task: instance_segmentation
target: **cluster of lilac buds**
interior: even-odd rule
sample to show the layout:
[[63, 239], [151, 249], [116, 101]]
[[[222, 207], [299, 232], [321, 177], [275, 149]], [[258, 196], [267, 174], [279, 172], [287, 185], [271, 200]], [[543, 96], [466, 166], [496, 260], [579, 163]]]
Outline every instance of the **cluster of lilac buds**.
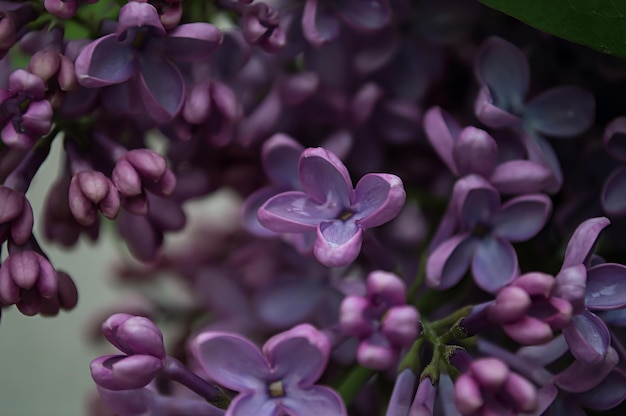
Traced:
[[[57, 269], [50, 243], [70, 248], [86, 240], [120, 239], [125, 253], [103, 271], [134, 296], [107, 309], [102, 331], [116, 352], [92, 360], [91, 373], [95, 385], [88, 415], [311, 415], [398, 416], [620, 414], [626, 409], [626, 243], [626, 116], [619, 101], [626, 89], [623, 63], [535, 30], [485, 5], [499, 2], [513, 10], [520, 1], [429, 0], [0, 0], [0, 307], [6, 320], [73, 310], [86, 277]], [[618, 8], [570, 0], [572, 10], [585, 9], [598, 19]], [[47, 187], [41, 207], [32, 196], [35, 184]], [[54, 177], [46, 178], [42, 167], [60, 161]], [[537, 6], [528, 2], [516, 8], [531, 11]], [[179, 297], [166, 290], [171, 284], [182, 292]], [[618, 40], [603, 39], [602, 45], [623, 44]]]

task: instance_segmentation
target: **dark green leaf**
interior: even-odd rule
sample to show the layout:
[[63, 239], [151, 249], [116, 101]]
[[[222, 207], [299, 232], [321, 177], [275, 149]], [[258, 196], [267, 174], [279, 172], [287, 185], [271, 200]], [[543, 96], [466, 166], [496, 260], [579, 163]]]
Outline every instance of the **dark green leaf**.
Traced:
[[619, 56], [626, 57], [626, 0], [479, 0], [484, 4], [511, 16], [529, 25], [547, 33], [578, 43], [585, 45], [603, 52]]

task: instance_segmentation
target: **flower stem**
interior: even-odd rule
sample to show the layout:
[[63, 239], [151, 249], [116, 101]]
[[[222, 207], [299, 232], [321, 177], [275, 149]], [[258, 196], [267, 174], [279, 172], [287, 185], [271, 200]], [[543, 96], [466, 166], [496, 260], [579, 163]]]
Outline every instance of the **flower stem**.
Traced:
[[347, 407], [352, 402], [363, 385], [369, 381], [373, 375], [375, 371], [371, 369], [357, 365], [355, 365], [342, 381], [337, 390]]

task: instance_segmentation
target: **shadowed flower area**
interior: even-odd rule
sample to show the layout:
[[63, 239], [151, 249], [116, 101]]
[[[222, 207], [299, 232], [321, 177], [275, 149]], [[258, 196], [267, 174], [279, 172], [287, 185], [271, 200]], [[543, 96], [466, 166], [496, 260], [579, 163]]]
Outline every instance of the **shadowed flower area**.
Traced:
[[308, 324], [302, 324], [270, 338], [265, 344], [262, 351], [248, 340], [236, 334], [217, 332], [207, 332], [199, 334], [191, 345], [196, 358], [210, 378], [221, 385], [240, 393], [232, 402], [227, 411], [226, 416], [271, 416], [281, 412], [291, 416], [320, 415], [334, 415], [338, 416], [347, 414], [342, 400], [337, 393], [330, 388], [314, 384], [321, 376], [327, 365], [331, 348], [328, 338], [324, 334]]
[[371, 173], [364, 176], [354, 189], [346, 168], [336, 155], [322, 148], [309, 148], [302, 153], [299, 160], [298, 172], [304, 193], [295, 191], [282, 193], [271, 198], [259, 209], [258, 216], [260, 223], [270, 230], [281, 233], [300, 233], [318, 230], [314, 246], [314, 255], [324, 265], [337, 267], [347, 265], [354, 261], [360, 252], [364, 229], [383, 224], [395, 218], [404, 204], [406, 196], [401, 180], [396, 175]]
[[208, 57], [222, 41], [222, 34], [214, 25], [199, 22], [181, 25], [167, 34], [160, 20], [156, 9], [151, 4], [140, 2], [130, 2], [121, 8], [116, 32], [100, 38], [86, 46], [80, 53], [75, 62], [76, 73], [79, 81], [83, 86], [94, 88], [117, 85], [116, 91], [108, 90], [110, 100], [122, 102], [121, 97], [127, 97], [138, 91], [149, 114], [157, 122], [170, 121], [182, 108], [185, 95], [185, 84], [179, 69], [172, 61], [195, 61]]

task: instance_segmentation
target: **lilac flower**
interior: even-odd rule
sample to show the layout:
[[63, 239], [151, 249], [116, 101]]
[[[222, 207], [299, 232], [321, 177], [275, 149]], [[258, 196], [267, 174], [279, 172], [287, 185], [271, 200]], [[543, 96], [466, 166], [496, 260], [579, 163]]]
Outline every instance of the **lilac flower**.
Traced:
[[311, 414], [328, 415], [348, 415], [340, 396], [330, 388], [314, 384], [321, 376], [327, 364], [330, 352], [329, 340], [324, 334], [308, 324], [302, 324], [270, 338], [265, 344], [262, 351], [249, 341], [239, 335], [220, 332], [205, 332], [198, 335], [192, 343], [192, 350], [196, 358], [210, 379], [223, 386], [239, 392], [227, 410], [226, 415], [249, 415], [268, 416], [283, 412], [294, 416]]
[[395, 382], [393, 391], [389, 400], [386, 413], [386, 416], [407, 416], [410, 408], [417, 377], [411, 368], [406, 368], [398, 374]]
[[333, 267], [345, 266], [355, 260], [361, 250], [362, 234], [365, 229], [386, 223], [397, 215], [405, 202], [406, 195], [399, 177], [389, 174], [366, 174], [353, 189], [347, 169], [335, 155], [322, 148], [309, 148], [304, 151], [299, 159], [298, 172], [304, 192], [286, 192], [269, 199], [258, 211], [258, 218], [262, 225], [275, 232], [292, 233], [318, 231], [314, 247], [315, 257], [323, 264]]
[[56, 16], [64, 19], [68, 19], [72, 18], [75, 14], [77, 10], [80, 5], [85, 4], [95, 3], [99, 0], [45, 0], [44, 5], [45, 9], [50, 13]]
[[141, 388], [147, 385], [163, 367], [166, 357], [163, 342], [163, 336], [157, 327], [147, 318], [123, 314], [115, 314], [108, 318], [102, 325], [102, 331], [107, 340], [126, 355], [109, 355], [100, 357], [92, 361], [90, 365], [92, 377], [98, 385], [109, 390], [128, 390]]
[[613, 171], [606, 180], [603, 187], [601, 196], [602, 206], [607, 214], [615, 216], [622, 216], [626, 214], [626, 199], [624, 193], [626, 177], [626, 150], [624, 138], [626, 131], [626, 117], [622, 116], [615, 119], [606, 126], [603, 137], [603, 141], [606, 149], [610, 156], [619, 161], [622, 165]]
[[554, 176], [551, 186], [552, 191], [558, 189], [563, 181], [561, 167], [552, 147], [541, 135], [564, 138], [577, 136], [589, 128], [594, 121], [595, 103], [592, 94], [580, 88], [572, 86], [558, 87], [546, 91], [525, 103], [525, 96], [529, 88], [530, 80], [530, 72], [528, 63], [522, 52], [514, 45], [499, 37], [491, 37], [484, 41], [476, 55], [475, 66], [475, 75], [482, 86], [475, 102], [475, 112], [479, 119], [488, 126], [496, 128], [511, 127], [522, 127], [520, 132], [530, 160], [541, 163], [550, 168]]
[[167, 34], [161, 22], [156, 9], [148, 3], [131, 1], [121, 8], [116, 33], [107, 35], [87, 45], [80, 53], [75, 62], [76, 72], [79, 82], [86, 87], [98, 87], [118, 85], [122, 88], [129, 88], [129, 82], [138, 88], [144, 104], [150, 115], [156, 122], [168, 122], [182, 109], [185, 92], [184, 82], [179, 70], [172, 61], [193, 61], [207, 57], [222, 42], [222, 33], [214, 26], [207, 23], [191, 23], [182, 25]]
[[0, 242], [6, 241], [9, 237], [18, 244], [22, 244], [26, 242], [31, 235], [34, 220], [32, 208], [28, 200], [23, 193], [14, 190], [6, 186], [0, 186]]
[[462, 415], [507, 414], [518, 414], [522, 412], [530, 412], [536, 409], [538, 405], [537, 390], [530, 382], [518, 374], [511, 371], [504, 362], [496, 358], [481, 358], [468, 363], [464, 362], [459, 365], [459, 361], [467, 361], [471, 360], [465, 352], [458, 352], [451, 359], [452, 363], [463, 372], [455, 381], [454, 390], [454, 399], [457, 409]]
[[71, 277], [66, 273], [62, 271], [57, 271], [58, 283], [57, 295], [50, 298], [43, 298], [40, 313], [43, 316], [56, 316], [59, 312], [62, 309], [66, 311], [72, 310], [77, 304], [78, 300], [78, 294], [76, 286]]
[[51, 127], [52, 109], [51, 104], [44, 98], [45, 88], [44, 82], [39, 77], [19, 68], [10, 75], [8, 90], [0, 89], [0, 134], [4, 143], [9, 146], [21, 149], [30, 149], [39, 137], [48, 133]]
[[412, 306], [406, 304], [406, 292], [404, 282], [394, 274], [382, 271], [374, 271], [367, 276], [367, 297], [347, 296], [343, 301], [340, 308], [340, 327], [348, 335], [357, 337], [360, 341], [357, 353], [357, 360], [361, 365], [378, 370], [388, 369], [396, 363], [402, 349], [410, 346], [415, 340], [419, 334], [419, 312]]
[[472, 127], [461, 128], [449, 113], [438, 107], [433, 107], [424, 115], [424, 129], [431, 144], [440, 157], [453, 174], [461, 177], [470, 174], [478, 174], [487, 179], [499, 192], [507, 194], [519, 194], [540, 192], [545, 189], [551, 174], [549, 170], [541, 164], [528, 160], [509, 160], [498, 163], [498, 144], [488, 133], [483, 130]]
[[429, 256], [426, 268], [427, 283], [434, 288], [445, 289], [450, 288], [458, 283], [471, 265], [472, 273], [477, 284], [486, 291], [494, 293], [517, 277], [519, 273], [517, 255], [511, 243], [525, 241], [535, 236], [543, 227], [552, 209], [552, 205], [549, 198], [541, 194], [533, 194], [516, 197], [501, 205], [499, 193], [482, 177], [470, 174], [456, 183], [452, 199], [457, 201], [456, 213], [460, 226], [459, 232], [441, 243]]
[[0, 58], [4, 57], [5, 55], [14, 45], [18, 41], [20, 33], [28, 23], [37, 18], [37, 12], [31, 3], [23, 2], [19, 2], [3, 1], [0, 5]]
[[432, 416], [434, 412], [435, 399], [437, 394], [437, 386], [434, 385], [429, 377], [424, 377], [419, 384], [409, 412], [408, 416]]

